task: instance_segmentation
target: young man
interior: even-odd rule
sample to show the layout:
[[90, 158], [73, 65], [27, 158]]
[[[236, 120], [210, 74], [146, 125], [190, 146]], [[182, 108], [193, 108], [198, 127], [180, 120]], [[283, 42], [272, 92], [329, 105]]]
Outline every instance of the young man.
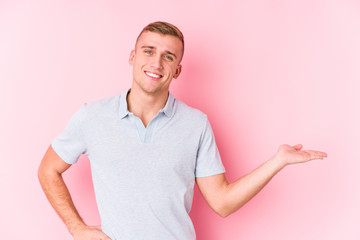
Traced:
[[[173, 25], [163, 22], [155, 22], [146, 26], [137, 39], [135, 49], [131, 51], [129, 62], [133, 67], [133, 80], [131, 88], [120, 95], [101, 100], [90, 104], [84, 104], [79, 111], [74, 114], [63, 133], [54, 140], [47, 151], [40, 165], [38, 173], [40, 182], [50, 202], [76, 240], [103, 239], [196, 239], [195, 233], [189, 214], [192, 202], [195, 181], [210, 207], [221, 216], [225, 217], [237, 210], [261, 190], [276, 173], [289, 164], [305, 162], [326, 157], [326, 153], [315, 151], [303, 151], [301, 145], [290, 146], [284, 145], [280, 146], [278, 152], [268, 161], [249, 174], [232, 183], [228, 183], [224, 174], [225, 170], [222, 164], [210, 125], [205, 114], [175, 99], [169, 91], [169, 87], [173, 78], [177, 78], [181, 72], [181, 61], [184, 51], [184, 42], [182, 33]], [[90, 160], [97, 203], [101, 219], [101, 227], [87, 226], [78, 214], [62, 177], [62, 173], [75, 163], [81, 154], [86, 154]]]

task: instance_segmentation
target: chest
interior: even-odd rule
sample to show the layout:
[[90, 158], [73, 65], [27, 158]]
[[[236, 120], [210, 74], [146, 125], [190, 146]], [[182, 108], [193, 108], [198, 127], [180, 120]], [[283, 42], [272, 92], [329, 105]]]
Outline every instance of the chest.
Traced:
[[141, 129], [141, 125], [133, 119], [128, 119], [109, 121], [106, 122], [98, 121], [92, 125], [92, 131], [86, 131], [88, 141], [87, 145], [88, 156], [92, 164], [92, 168], [100, 174], [128, 176], [134, 175], [148, 177], [154, 176], [173, 175], [173, 177], [185, 176], [193, 178], [196, 164], [196, 159], [201, 133], [201, 129], [187, 125], [185, 126], [180, 122], [169, 122], [167, 118], [162, 118], [154, 123], [150, 122], [146, 128]]

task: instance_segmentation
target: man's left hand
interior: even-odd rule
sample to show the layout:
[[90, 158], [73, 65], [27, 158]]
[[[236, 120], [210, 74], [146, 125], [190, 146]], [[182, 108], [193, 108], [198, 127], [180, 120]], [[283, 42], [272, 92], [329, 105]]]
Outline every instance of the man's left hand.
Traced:
[[320, 159], [327, 157], [327, 153], [319, 151], [313, 150], [300, 150], [304, 147], [300, 144], [299, 144], [292, 146], [285, 144], [280, 146], [275, 156], [275, 158], [281, 159], [285, 165], [300, 163], [306, 162], [311, 160]]

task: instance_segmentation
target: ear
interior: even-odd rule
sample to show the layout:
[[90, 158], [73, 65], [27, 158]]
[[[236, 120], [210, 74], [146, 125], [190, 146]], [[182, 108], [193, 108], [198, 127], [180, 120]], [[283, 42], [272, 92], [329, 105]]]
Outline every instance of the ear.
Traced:
[[177, 67], [175, 74], [173, 77], [176, 79], [180, 74], [182, 69], [182, 65], [180, 63]]
[[135, 50], [132, 50], [130, 54], [129, 60], [129, 64], [132, 66], [133, 66], [135, 55]]

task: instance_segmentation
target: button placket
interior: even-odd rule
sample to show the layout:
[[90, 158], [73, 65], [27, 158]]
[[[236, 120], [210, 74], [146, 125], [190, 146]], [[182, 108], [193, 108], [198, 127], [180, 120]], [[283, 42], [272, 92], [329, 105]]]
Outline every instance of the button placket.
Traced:
[[151, 141], [154, 130], [158, 121], [159, 115], [163, 112], [159, 112], [148, 124], [146, 128], [141, 120], [141, 119], [136, 116], [132, 114], [131, 114], [135, 121], [135, 122], [140, 140], [143, 143], [150, 143]]

